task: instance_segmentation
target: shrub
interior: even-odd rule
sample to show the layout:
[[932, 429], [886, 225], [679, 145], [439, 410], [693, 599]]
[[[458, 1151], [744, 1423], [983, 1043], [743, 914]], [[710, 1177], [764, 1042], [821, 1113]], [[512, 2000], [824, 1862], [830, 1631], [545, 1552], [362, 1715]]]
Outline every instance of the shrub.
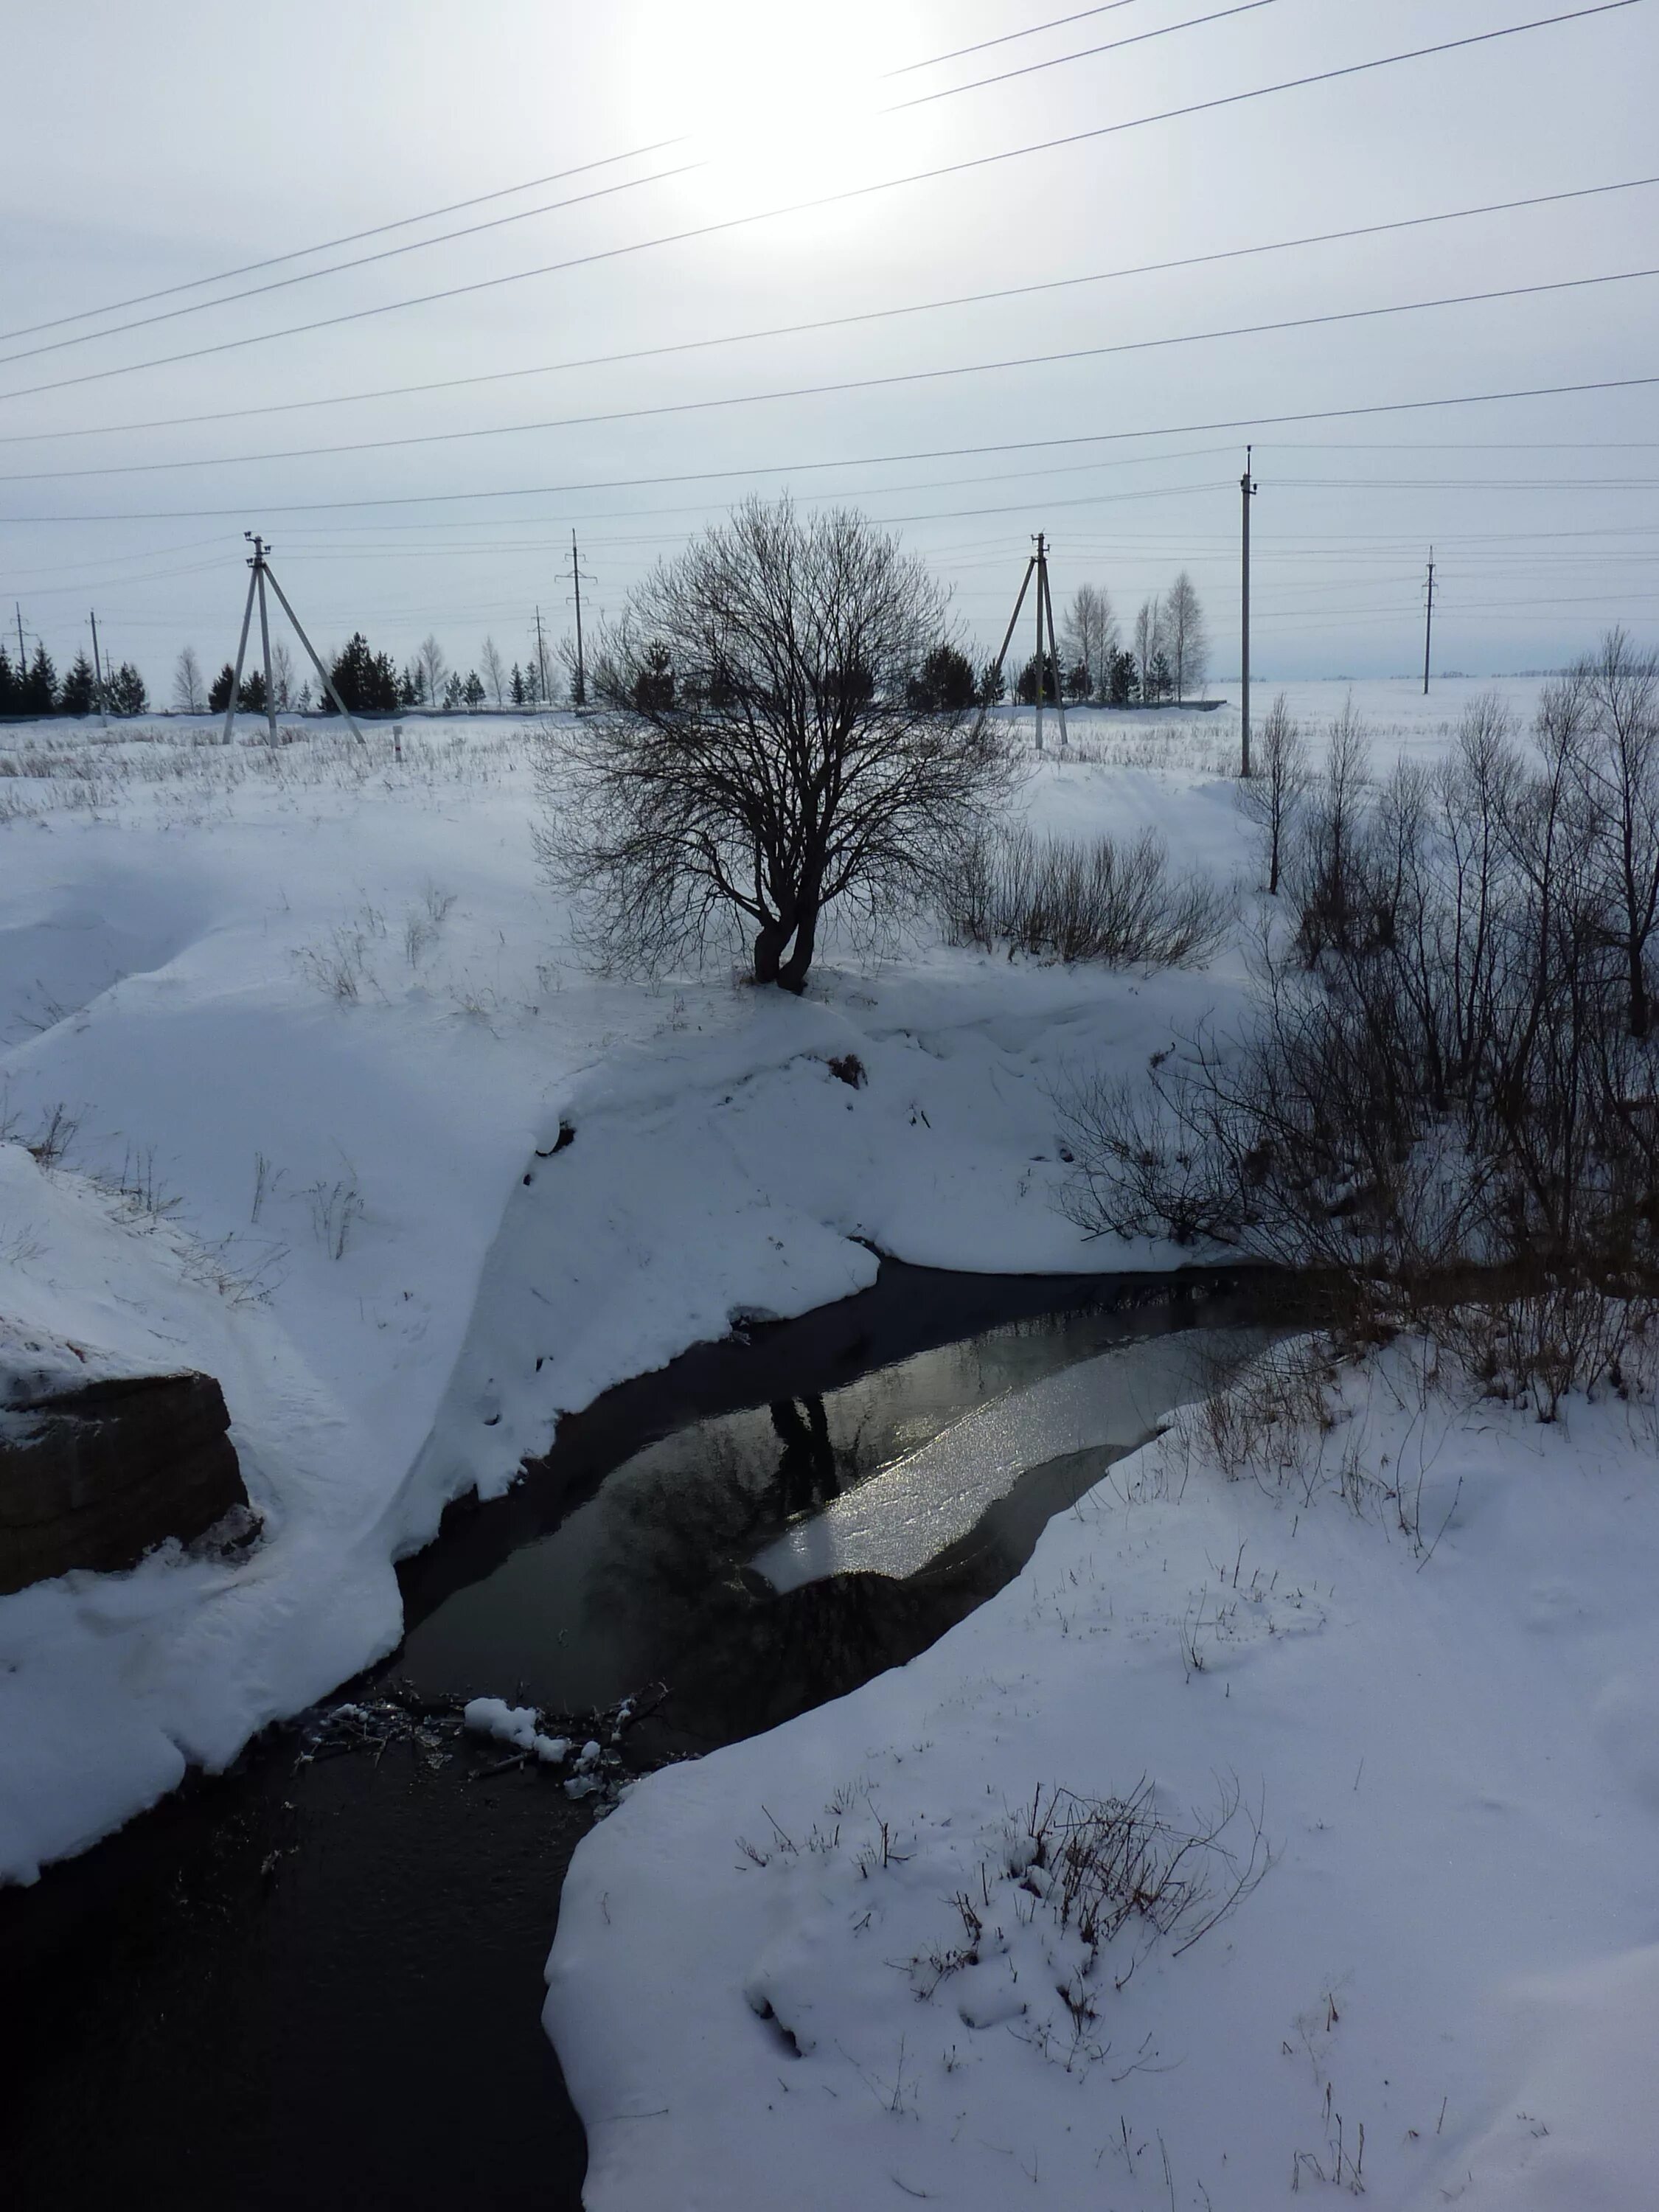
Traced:
[[986, 832], [972, 842], [945, 902], [944, 922], [952, 942], [1069, 962], [1092, 960], [1112, 965], [1177, 966], [1200, 964], [1215, 951], [1224, 935], [1231, 911], [1229, 899], [1206, 876], [1175, 874], [1162, 842], [1150, 830], [1127, 846], [1108, 838], [1071, 840], [1052, 836], [1040, 839], [1024, 825]]

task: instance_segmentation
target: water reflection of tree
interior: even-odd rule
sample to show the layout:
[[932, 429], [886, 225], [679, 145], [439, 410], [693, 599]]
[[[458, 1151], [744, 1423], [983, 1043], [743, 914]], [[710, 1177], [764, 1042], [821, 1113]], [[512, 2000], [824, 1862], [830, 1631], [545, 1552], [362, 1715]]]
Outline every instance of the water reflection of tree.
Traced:
[[787, 1517], [828, 1503], [841, 1492], [842, 1484], [836, 1451], [830, 1441], [824, 1401], [821, 1395], [773, 1402], [770, 1409], [771, 1424], [783, 1447], [774, 1479], [783, 1513]]
[[832, 1437], [824, 1400], [815, 1395], [772, 1404], [768, 1429], [755, 1422], [720, 1425], [707, 1431], [695, 1462], [635, 1474], [607, 1501], [603, 1534], [587, 1577], [586, 1607], [595, 1615], [623, 1616], [639, 1624], [641, 1666], [650, 1670], [671, 1667], [672, 1654], [728, 1627], [732, 1617], [756, 1602], [735, 1573], [792, 1515], [820, 1507], [868, 1473], [860, 1431], [839, 1448]]

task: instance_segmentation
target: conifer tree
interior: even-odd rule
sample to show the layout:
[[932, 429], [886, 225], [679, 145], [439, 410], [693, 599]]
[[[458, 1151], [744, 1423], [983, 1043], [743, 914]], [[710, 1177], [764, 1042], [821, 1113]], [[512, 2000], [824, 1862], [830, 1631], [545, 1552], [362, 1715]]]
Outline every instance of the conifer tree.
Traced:
[[[330, 674], [335, 689], [349, 713], [395, 713], [402, 702], [398, 672], [386, 653], [373, 653], [362, 633], [356, 631], [335, 661]], [[325, 695], [322, 703], [325, 713], [336, 712], [331, 697]]]
[[84, 716], [92, 713], [97, 703], [97, 685], [93, 666], [83, 650], [79, 652], [64, 678], [59, 698], [59, 711], [68, 715]]
[[43, 642], [39, 644], [22, 685], [22, 711], [36, 716], [50, 715], [57, 711], [58, 695], [55, 666]]
[[131, 716], [143, 714], [149, 707], [147, 688], [141, 673], [134, 663], [124, 661], [107, 683], [107, 695], [111, 709], [119, 715]]

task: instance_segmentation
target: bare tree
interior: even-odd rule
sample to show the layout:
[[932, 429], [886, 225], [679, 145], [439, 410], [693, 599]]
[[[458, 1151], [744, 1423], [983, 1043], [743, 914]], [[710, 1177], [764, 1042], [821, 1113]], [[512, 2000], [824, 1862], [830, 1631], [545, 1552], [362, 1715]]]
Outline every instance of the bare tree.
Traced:
[[1281, 691], [1275, 699], [1261, 732], [1255, 774], [1236, 785], [1236, 801], [1242, 813], [1261, 831], [1266, 843], [1268, 895], [1277, 896], [1293, 830], [1313, 779], [1304, 741]]
[[297, 688], [292, 653], [286, 640], [279, 637], [272, 644], [272, 678], [276, 706], [283, 710], [297, 704]]
[[535, 835], [538, 853], [556, 884], [574, 892], [591, 951], [609, 963], [651, 967], [700, 949], [725, 927], [750, 930], [754, 981], [803, 990], [824, 915], [839, 903], [872, 927], [939, 897], [968, 840], [983, 827], [1010, 771], [1005, 743], [982, 709], [938, 712], [914, 705], [910, 684], [945, 629], [945, 597], [920, 563], [854, 511], [798, 517], [791, 502], [750, 501], [639, 584], [587, 658], [592, 715], [550, 735], [540, 760], [544, 817]]
[[194, 715], [206, 711], [206, 690], [198, 659], [193, 648], [188, 646], [180, 650], [175, 665], [172, 702], [176, 711]]
[[1207, 630], [1198, 595], [1188, 572], [1183, 570], [1177, 577], [1164, 605], [1164, 644], [1170, 660], [1177, 703], [1188, 694], [1201, 692], [1207, 674], [1209, 651]]
[[492, 637], [486, 636], [480, 655], [485, 681], [498, 708], [506, 704], [506, 689], [509, 678], [501, 655]]
[[1623, 969], [1630, 1035], [1645, 1039], [1653, 1024], [1652, 987], [1645, 969], [1659, 918], [1659, 653], [1638, 653], [1621, 627], [1607, 632], [1597, 653], [1577, 664], [1570, 678], [1583, 702], [1576, 758], [1587, 816], [1591, 822], [1605, 911], [1601, 925], [1608, 944], [1616, 949]]
[[428, 634], [417, 650], [416, 663], [423, 678], [426, 697], [435, 707], [441, 703], [449, 668], [446, 653], [434, 634]]
[[1109, 653], [1117, 647], [1118, 628], [1107, 592], [1087, 583], [1076, 589], [1063, 622], [1061, 642], [1067, 659], [1082, 666], [1088, 673], [1088, 697], [1101, 697], [1106, 689]]
[[1162, 605], [1157, 595], [1143, 601], [1135, 618], [1133, 648], [1137, 664], [1141, 698], [1152, 698], [1157, 696], [1156, 686], [1152, 681], [1152, 664], [1164, 647]]

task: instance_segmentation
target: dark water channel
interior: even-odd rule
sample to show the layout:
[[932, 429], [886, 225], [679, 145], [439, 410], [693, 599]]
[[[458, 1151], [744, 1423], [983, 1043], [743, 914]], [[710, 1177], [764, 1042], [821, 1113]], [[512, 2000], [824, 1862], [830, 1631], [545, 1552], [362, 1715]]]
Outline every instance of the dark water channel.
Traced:
[[[437, 1753], [413, 1741], [296, 1765], [297, 1731], [271, 1730], [225, 1777], [197, 1780], [117, 1837], [0, 1904], [0, 2197], [20, 2212], [147, 2198], [174, 2208], [578, 2206], [586, 2154], [539, 2021], [540, 1977], [565, 1864], [592, 1817], [543, 1769], [483, 1774], [493, 1759], [470, 1741]], [[1048, 1518], [1097, 1479], [1111, 1452], [1074, 1449], [1042, 1463], [915, 1574], [836, 1574], [778, 1595], [748, 1564], [792, 1519], [848, 1493], [983, 1402], [1123, 1343], [1194, 1328], [1235, 1332], [1286, 1317], [1284, 1290], [1244, 1276], [1169, 1280], [962, 1277], [886, 1265], [872, 1291], [813, 1315], [696, 1351], [565, 1420], [556, 1449], [501, 1501], [453, 1508], [436, 1544], [404, 1566], [405, 1645], [354, 1692], [367, 1698], [395, 1682], [416, 1700], [483, 1692], [577, 1712], [661, 1682], [667, 1694], [625, 1747], [637, 1766], [705, 1749], [784, 1719], [915, 1655], [1019, 1570]]]

